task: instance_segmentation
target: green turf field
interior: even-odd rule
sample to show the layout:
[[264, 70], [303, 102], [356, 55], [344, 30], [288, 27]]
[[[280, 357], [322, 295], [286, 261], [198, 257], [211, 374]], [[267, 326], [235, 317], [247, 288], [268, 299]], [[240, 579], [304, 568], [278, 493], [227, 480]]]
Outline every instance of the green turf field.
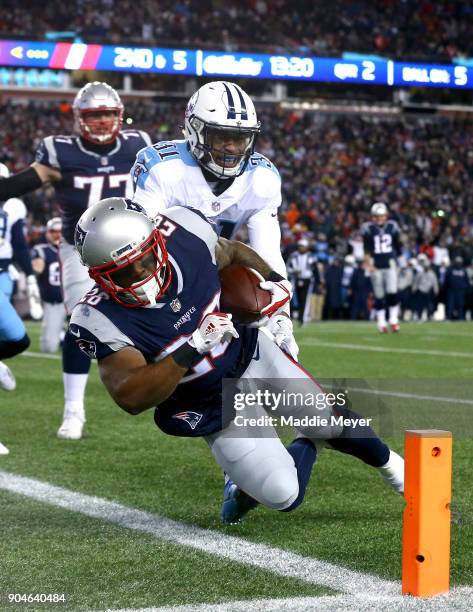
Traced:
[[[29, 477], [208, 529], [230, 534], [392, 580], [400, 580], [402, 499], [394, 494], [371, 469], [351, 458], [325, 450], [318, 460], [304, 504], [296, 512], [288, 514], [257, 508], [241, 526], [223, 527], [219, 521], [223, 477], [202, 440], [168, 438], [154, 426], [152, 410], [133, 418], [116, 407], [101, 386], [94, 366], [87, 393], [86, 437], [77, 442], [60, 441], [54, 436], [62, 415], [61, 360], [28, 355], [9, 360], [19, 385], [14, 393], [0, 395], [0, 441], [10, 448], [9, 456], [0, 456], [0, 470]], [[0, 491], [0, 609], [8, 608], [6, 593], [66, 593], [67, 606], [56, 604], [16, 604], [12, 609], [38, 609], [103, 610], [265, 598], [315, 596], [334, 593], [333, 589], [245, 565], [211, 555], [21, 496]], [[409, 426], [427, 426], [432, 411], [433, 426], [454, 430], [452, 562], [452, 585], [473, 586], [473, 493], [471, 471], [473, 440], [471, 379], [473, 374], [472, 324], [433, 323], [404, 325], [400, 334], [380, 336], [370, 324], [313, 324], [296, 332], [301, 348], [301, 362], [315, 375], [324, 379], [353, 379], [353, 386], [370, 385], [379, 378], [389, 393], [407, 393], [408, 397], [386, 396], [383, 406], [395, 418], [388, 441], [396, 451], [402, 451], [403, 443], [397, 411], [408, 419]], [[38, 325], [29, 325], [33, 341], [30, 351], [38, 351]], [[416, 399], [415, 395], [451, 398], [449, 403]], [[460, 405], [457, 399], [470, 399], [470, 404]], [[352, 397], [361, 403], [362, 392]]]

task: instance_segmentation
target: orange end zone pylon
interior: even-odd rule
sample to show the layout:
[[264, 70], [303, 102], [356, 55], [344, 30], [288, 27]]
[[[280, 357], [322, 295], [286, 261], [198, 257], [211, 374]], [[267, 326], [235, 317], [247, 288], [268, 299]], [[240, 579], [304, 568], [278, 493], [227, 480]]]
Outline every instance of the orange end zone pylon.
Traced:
[[402, 594], [427, 597], [449, 591], [450, 556], [450, 516], [452, 461], [452, 432], [437, 430], [407, 430], [405, 434], [405, 489], [404, 496], [407, 501], [403, 517], [402, 577]]

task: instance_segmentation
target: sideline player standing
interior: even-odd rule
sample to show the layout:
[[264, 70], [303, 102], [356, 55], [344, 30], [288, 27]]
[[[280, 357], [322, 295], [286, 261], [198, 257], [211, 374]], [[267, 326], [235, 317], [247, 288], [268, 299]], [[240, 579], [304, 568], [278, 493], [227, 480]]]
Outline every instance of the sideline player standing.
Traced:
[[389, 311], [389, 324], [393, 332], [399, 332], [398, 273], [396, 260], [400, 253], [400, 229], [396, 221], [388, 219], [388, 209], [384, 203], [379, 202], [372, 204], [371, 211], [372, 221], [365, 223], [362, 227], [362, 233], [365, 251], [365, 255], [372, 270], [371, 275], [375, 304], [378, 330], [382, 333], [387, 333], [386, 314], [386, 306]]
[[[142, 205], [152, 217], [169, 207], [178, 205], [197, 209], [216, 224], [219, 235], [225, 238], [233, 238], [240, 227], [247, 225], [250, 246], [279, 274], [286, 277], [286, 268], [280, 250], [281, 234], [278, 219], [278, 209], [281, 203], [281, 179], [275, 166], [264, 156], [255, 151], [255, 142], [261, 128], [252, 99], [235, 82], [215, 81], [204, 85], [192, 95], [185, 110], [184, 139], [159, 142], [140, 151], [132, 171], [135, 188], [134, 201]], [[287, 308], [285, 313], [275, 317], [270, 321], [269, 328], [281, 346], [297, 359], [298, 350]]]
[[[0, 183], [0, 200], [30, 192], [49, 182], [54, 185], [63, 221], [63, 239], [59, 248], [63, 291], [66, 310], [69, 316], [74, 306], [93, 284], [74, 247], [74, 231], [76, 223], [82, 213], [92, 204], [104, 197], [132, 196], [132, 186], [129, 176], [129, 171], [139, 150], [152, 142], [145, 132], [133, 130], [121, 130], [124, 108], [120, 98], [116, 91], [106, 83], [94, 82], [86, 85], [78, 92], [73, 103], [73, 111], [78, 135], [48, 136], [42, 140], [36, 153], [36, 161], [26, 169]], [[63, 421], [57, 433], [58, 437], [64, 439], [81, 439], [85, 419], [84, 398], [90, 363], [90, 359], [78, 350], [73, 338], [66, 334], [63, 345], [63, 374], [65, 403]]]
[[[261, 316], [275, 317], [290, 299], [290, 283], [275, 271], [249, 247], [240, 242], [218, 238], [211, 223], [198, 211], [180, 207], [169, 208], [159, 219], [157, 228], [140, 205], [125, 199], [112, 198], [101, 201], [83, 214], [77, 226], [75, 242], [81, 257], [97, 284], [73, 310], [70, 326], [78, 346], [98, 360], [101, 379], [115, 402], [128, 413], [137, 414], [156, 406], [155, 423], [166, 433], [179, 436], [205, 437], [217, 462], [227, 474], [222, 518], [225, 523], [236, 523], [258, 502], [276, 510], [291, 511], [302, 503], [317, 452], [314, 440], [325, 440], [334, 450], [349, 454], [377, 469], [396, 491], [403, 492], [403, 459], [387, 447], [367, 424], [361, 423], [357, 414], [344, 405], [307, 406], [302, 402], [278, 407], [279, 414], [298, 418], [319, 416], [324, 423], [297, 427], [298, 436], [286, 449], [270, 424], [264, 437], [254, 437], [254, 433], [237, 425], [234, 410], [223, 411], [223, 378], [271, 380], [271, 388], [281, 392], [301, 383], [314, 398], [322, 391], [311, 375], [293, 360], [260, 330], [232, 323], [231, 316], [218, 311], [220, 292], [219, 270], [233, 263], [253, 267], [265, 279], [260, 286], [271, 293], [271, 301], [261, 312]], [[353, 420], [352, 427], [331, 421], [331, 415]]]
[[35, 245], [31, 254], [33, 268], [38, 277], [38, 281], [44, 312], [42, 323], [40, 341], [40, 351], [46, 353], [55, 353], [58, 349], [64, 329], [66, 315], [61, 290], [60, 265], [58, 257], [58, 247], [61, 239], [62, 225], [60, 217], [54, 217], [47, 222], [46, 229], [46, 242]]

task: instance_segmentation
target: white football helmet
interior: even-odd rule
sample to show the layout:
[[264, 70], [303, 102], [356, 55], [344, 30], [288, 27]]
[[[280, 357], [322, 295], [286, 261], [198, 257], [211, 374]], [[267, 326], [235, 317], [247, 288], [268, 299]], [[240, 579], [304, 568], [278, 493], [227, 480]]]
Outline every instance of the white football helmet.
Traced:
[[371, 215], [374, 216], [379, 216], [388, 215], [388, 210], [387, 205], [381, 202], [377, 202], [372, 205], [371, 210]]
[[256, 137], [260, 130], [260, 126], [252, 99], [235, 83], [224, 81], [215, 81], [204, 85], [192, 95], [187, 105], [185, 113], [184, 135], [192, 154], [201, 165], [219, 178], [238, 176], [242, 174], [254, 149]]
[[[76, 225], [75, 234], [75, 245], [83, 264], [89, 268], [89, 276], [106, 292], [122, 305], [130, 308], [154, 305], [159, 297], [163, 295], [168, 287], [171, 279], [171, 270], [168, 264], [168, 255], [162, 235], [140, 205], [124, 198], [108, 198], [95, 203], [84, 212]], [[132, 264], [139, 261], [146, 262], [146, 272], [138, 276]], [[126, 283], [123, 279], [119, 285], [117, 278], [126, 278]]]
[[[74, 118], [81, 137], [95, 144], [108, 144], [115, 140], [122, 126], [124, 107], [118, 94], [113, 88], [106, 83], [95, 81], [87, 84], [79, 90], [72, 105]], [[97, 117], [97, 113], [101, 113], [101, 117]]]

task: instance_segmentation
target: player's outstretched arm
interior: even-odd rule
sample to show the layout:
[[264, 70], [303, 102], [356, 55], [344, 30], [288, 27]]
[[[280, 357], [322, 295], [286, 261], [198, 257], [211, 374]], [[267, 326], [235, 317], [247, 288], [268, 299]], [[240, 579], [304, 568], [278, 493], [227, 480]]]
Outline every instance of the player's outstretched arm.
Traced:
[[113, 399], [122, 409], [131, 414], [136, 415], [166, 400], [172, 393], [188, 368], [177, 364], [171, 355], [156, 363], [148, 364], [141, 352], [132, 347], [126, 347], [99, 360], [99, 373], [102, 381]]
[[37, 162], [33, 162], [28, 168], [7, 178], [0, 180], [0, 201], [4, 201], [14, 197], [18, 197], [37, 189], [44, 183], [61, 180], [62, 176], [58, 170]]

